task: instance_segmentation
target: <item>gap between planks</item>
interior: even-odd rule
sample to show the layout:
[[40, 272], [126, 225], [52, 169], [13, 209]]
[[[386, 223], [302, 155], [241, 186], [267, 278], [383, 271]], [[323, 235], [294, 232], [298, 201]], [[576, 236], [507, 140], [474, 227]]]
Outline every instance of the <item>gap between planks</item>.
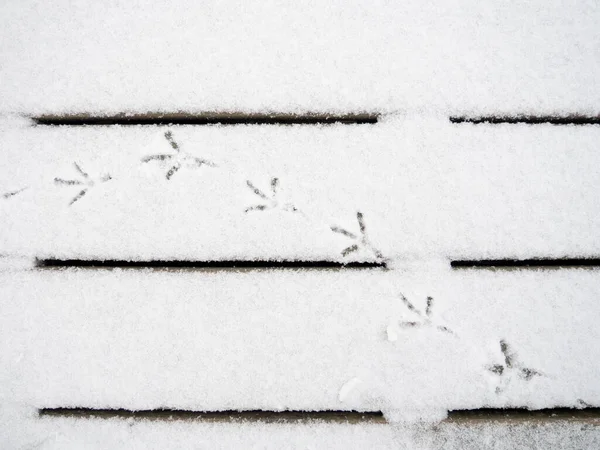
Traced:
[[339, 124], [352, 124], [356, 125], [373, 124], [378, 122], [379, 114], [359, 113], [328, 114], [319, 112], [303, 114], [281, 113], [232, 113], [228, 112], [190, 113], [178, 112], [180, 113], [151, 113], [131, 114], [123, 113], [112, 115], [95, 115], [87, 113], [64, 115], [52, 114], [30, 117], [36, 125], [49, 126], [108, 126], [113, 125], [132, 126], [147, 125], [160, 126], [183, 125], [213, 125], [217, 124], [228, 125], [316, 125]]
[[251, 270], [276, 269], [314, 269], [318, 270], [337, 269], [387, 269], [386, 262], [342, 262], [322, 260], [305, 261], [301, 260], [224, 260], [202, 261], [172, 260], [150, 260], [144, 261], [112, 260], [36, 259], [35, 267], [45, 269], [75, 268], [106, 269], [124, 268], [135, 269], [147, 268], [162, 270], [181, 269], [214, 270], [240, 269]]
[[[352, 262], [344, 262], [324, 260], [216, 260], [202, 261], [180, 260], [127, 260], [61, 259], [45, 259], [37, 258], [34, 267], [42, 269], [79, 268], [90, 269], [143, 269], [166, 270], [182, 269], [197, 270], [255, 270], [288, 269], [325, 270], [341, 270], [388, 269], [387, 263], [382, 261]], [[561, 258], [557, 259], [543, 258], [532, 259], [494, 259], [450, 260], [450, 267], [454, 269], [489, 269], [493, 270], [502, 269], [558, 269], [581, 268], [600, 268], [600, 258]]]
[[555, 259], [547, 258], [533, 258], [531, 259], [495, 259], [461, 260], [454, 260], [450, 262], [450, 266], [454, 269], [489, 269], [493, 270], [500, 269], [557, 269], [580, 268], [595, 268], [600, 267], [600, 258], [559, 258]]
[[535, 125], [540, 124], [563, 125], [596, 125], [600, 124], [600, 116], [570, 115], [558, 116], [515, 115], [511, 116], [478, 116], [474, 117], [460, 116], [450, 116], [449, 121], [456, 124], [484, 124], [488, 125], [505, 124], [526, 124]]
[[[60, 418], [112, 419], [163, 421], [238, 422], [242, 421], [272, 423], [292, 423], [318, 421], [333, 423], [372, 424], [387, 424], [386, 420], [382, 412], [334, 411], [266, 411], [260, 410], [238, 411], [201, 412], [165, 409], [134, 411], [122, 409], [59, 408], [45, 408], [38, 411], [39, 417]], [[490, 424], [496, 423], [505, 424], [545, 424], [559, 422], [573, 422], [600, 426], [600, 408], [573, 409], [565, 408], [556, 408], [532, 411], [523, 409], [483, 409], [450, 411], [447, 418], [442, 423], [465, 425]]]
[[[136, 113], [119, 113], [110, 115], [87, 113], [69, 114], [47, 114], [29, 117], [35, 125], [46, 126], [109, 126], [113, 125], [128, 126], [214, 125], [313, 125], [346, 124], [354, 125], [377, 124], [384, 114], [378, 113], [353, 112], [343, 113], [308, 112], [303, 114], [281, 112], [261, 113], [226, 112], [202, 112], [198, 113], [180, 112], [160, 113], [156, 112]], [[563, 115], [538, 115], [516, 114], [512, 115], [467, 116], [449, 116], [449, 122], [456, 124], [528, 124], [532, 125], [541, 124], [564, 125], [600, 125], [600, 115], [592, 116], [579, 114]]]

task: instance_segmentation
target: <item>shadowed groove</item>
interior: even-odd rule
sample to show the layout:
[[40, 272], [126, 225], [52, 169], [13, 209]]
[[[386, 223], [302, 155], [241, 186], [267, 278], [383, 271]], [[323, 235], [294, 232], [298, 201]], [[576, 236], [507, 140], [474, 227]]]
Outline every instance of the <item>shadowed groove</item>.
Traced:
[[515, 116], [479, 116], [475, 117], [459, 116], [453, 116], [449, 118], [450, 122], [458, 124], [468, 123], [471, 124], [531, 124], [574, 125], [595, 125], [600, 124], [600, 115], [596, 116], [573, 115], [557, 116], [550, 116], [517, 115]]
[[468, 424], [497, 422], [506, 423], [522, 423], [533, 422], [544, 423], [560, 421], [579, 422], [596, 425], [600, 426], [600, 408], [588, 407], [583, 409], [560, 408], [555, 408], [536, 410], [530, 410], [518, 408], [497, 409], [491, 408], [484, 408], [469, 410], [462, 410], [450, 411], [445, 421], [460, 424]]
[[317, 421], [340, 423], [386, 423], [382, 412], [330, 411], [265, 411], [261, 410], [239, 411], [222, 411], [206, 412], [164, 409], [133, 411], [124, 409], [61, 408], [45, 408], [38, 411], [39, 417], [50, 417], [54, 418], [67, 417], [72, 418], [123, 419], [173, 421], [180, 420], [210, 422], [233, 422], [244, 421], [274, 423], [283, 422], [287, 423]]
[[450, 262], [451, 267], [456, 269], [499, 268], [527, 268], [529, 267], [534, 268], [541, 267], [545, 268], [578, 267], [600, 267], [600, 258], [559, 258], [555, 259], [545, 258], [534, 258], [532, 259], [492, 259], [470, 260], [454, 260]]
[[217, 124], [230, 125], [315, 125], [338, 124], [377, 124], [379, 114], [361, 113], [329, 114], [325, 113], [292, 114], [288, 113], [225, 113], [154, 113], [132, 114], [98, 115], [84, 113], [80, 114], [60, 115], [48, 114], [31, 118], [36, 125], [51, 126], [108, 126], [112, 125], [131, 126], [149, 125], [154, 126], [193, 125], [213, 125]]
[[107, 260], [45, 259], [36, 259], [36, 267], [41, 268], [145, 268], [170, 269], [174, 268], [189, 269], [235, 269], [239, 268], [246, 269], [367, 269], [386, 268], [386, 264], [382, 262], [342, 262], [321, 260], [315, 261], [308, 261], [286, 260], [282, 261], [268, 260], [241, 260], [207, 261], [153, 260], [145, 261]]
[[[337, 411], [333, 410], [317, 411], [267, 411], [263, 410], [197, 411], [166, 409], [140, 410], [136, 411], [124, 409], [99, 409], [83, 408], [45, 408], [38, 410], [38, 416], [48, 418], [117, 419], [130, 420], [171, 421], [232, 422], [297, 423], [315, 421], [335, 423], [368, 424], [383, 424], [387, 422], [382, 412]], [[466, 426], [487, 423], [522, 424], [533, 423], [540, 424], [558, 422], [572, 422], [600, 426], [600, 408], [587, 407], [581, 409], [559, 408], [531, 410], [517, 408], [503, 409], [482, 408], [478, 409], [449, 411], [448, 416], [443, 422]]]

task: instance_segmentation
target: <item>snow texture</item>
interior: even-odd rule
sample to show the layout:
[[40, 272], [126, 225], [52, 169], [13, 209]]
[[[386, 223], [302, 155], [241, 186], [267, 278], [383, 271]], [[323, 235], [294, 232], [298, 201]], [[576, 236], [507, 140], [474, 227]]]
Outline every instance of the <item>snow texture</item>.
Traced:
[[1, 112], [22, 113], [157, 111], [281, 111], [290, 112], [323, 111], [432, 112], [440, 114], [515, 113], [600, 113], [600, 54], [600, 5], [595, 1], [532, 0], [518, 4], [493, 0], [383, 1], [257, 1], [247, 0], [208, 2], [172, 1], [168, 3], [140, 1], [81, 2], [24, 0], [5, 3], [0, 19]]
[[[599, 127], [451, 124], [449, 115], [600, 115], [600, 3], [592, 1], [534, 0], [518, 4], [488, 0], [417, 1], [356, 1], [82, 2], [4, 2], [0, 23], [0, 448], [362, 448], [600, 448], [600, 427], [571, 423], [515, 426], [437, 424], [450, 410], [489, 407], [537, 408], [599, 406], [600, 270], [451, 271], [450, 259], [596, 257], [600, 254]], [[38, 114], [135, 113], [383, 113], [377, 125], [289, 126], [35, 127], [27, 118]], [[339, 410], [382, 411], [392, 424], [295, 424], [158, 422], [37, 418], [35, 410], [44, 407], [219, 410]], [[390, 270], [52, 270], [33, 267], [34, 258], [149, 260], [309, 260], [386, 262]]]
[[598, 158], [599, 126], [563, 127], [548, 125], [457, 125], [444, 120], [396, 116], [376, 125], [297, 126], [113, 127], [32, 127], [22, 122], [8, 122], [0, 131], [2, 177], [0, 181], [0, 247], [5, 255], [58, 258], [205, 260], [269, 259], [354, 261], [388, 261], [403, 264], [413, 261], [487, 258], [594, 257], [600, 253], [600, 196], [595, 194], [600, 183]]
[[[0, 399], [38, 407], [123, 408], [133, 410], [162, 408], [207, 411], [234, 410], [340, 410], [383, 411], [388, 418], [404, 421], [442, 419], [447, 410], [498, 407], [550, 408], [600, 404], [598, 384], [598, 339], [600, 272], [596, 270], [530, 271], [458, 271], [446, 270], [281, 270], [211, 271], [3, 269], [0, 273], [0, 371]], [[417, 321], [427, 308], [428, 297], [434, 299], [432, 324], [443, 323], [452, 333], [431, 326], [398, 327], [396, 342], [390, 342], [385, 332], [389, 325]], [[406, 297], [418, 312], [407, 307]]]

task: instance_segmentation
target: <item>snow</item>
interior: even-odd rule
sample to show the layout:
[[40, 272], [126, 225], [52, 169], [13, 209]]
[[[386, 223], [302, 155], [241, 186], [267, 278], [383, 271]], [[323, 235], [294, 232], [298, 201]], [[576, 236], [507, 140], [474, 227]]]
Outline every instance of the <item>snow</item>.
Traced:
[[[3, 154], [0, 193], [17, 193], [0, 200], [0, 247], [6, 255], [58, 258], [205, 260], [270, 259], [350, 261], [387, 259], [396, 264], [434, 260], [491, 258], [592, 257], [599, 255], [600, 197], [592, 194], [600, 184], [598, 157], [600, 126], [459, 125], [437, 118], [394, 116], [376, 125], [299, 126], [57, 127], [5, 126], [0, 133]], [[180, 151], [174, 150], [164, 134], [169, 132]], [[75, 163], [89, 176], [82, 175]]]
[[[264, 1], [82, 2], [26, 0], [4, 4], [0, 24], [0, 448], [459, 448], [600, 448], [598, 422], [460, 423], [445, 419], [449, 410], [518, 407], [529, 409], [599, 407], [600, 269], [452, 270], [449, 262], [456, 259], [597, 258], [600, 253], [600, 165], [597, 158], [600, 126], [480, 125], [450, 123], [449, 116], [510, 115], [600, 116], [600, 5], [591, 1], [534, 0], [516, 5], [492, 0], [280, 2]], [[378, 114], [378, 124], [281, 126], [37, 127], [29, 118], [42, 114]], [[382, 411], [388, 424], [315, 422], [290, 423], [111, 420], [38, 417], [37, 409], [66, 407], [219, 411]], [[45, 269], [35, 266], [36, 258], [142, 261], [316, 261], [385, 263], [387, 268], [355, 269]]]
[[[600, 405], [597, 377], [600, 352], [592, 343], [599, 339], [597, 298], [600, 293], [599, 270], [527, 271], [457, 271], [448, 268], [437, 270], [208, 270], [182, 270], [4, 269], [0, 274], [3, 295], [0, 299], [0, 398], [36, 407], [123, 408], [133, 410], [164, 408], [203, 411], [238, 410], [342, 410], [381, 411], [399, 420], [440, 418], [449, 410], [489, 407], [579, 407], [581, 400], [591, 405]], [[431, 326], [398, 327], [395, 343], [386, 337], [388, 324], [414, 321], [415, 314], [402, 299], [402, 295], [423, 313], [432, 296], [432, 323], [443, 322], [453, 333]]]
[[349, 112], [434, 112], [440, 114], [567, 114], [571, 113], [596, 114], [600, 112], [599, 4], [593, 1], [532, 0], [518, 5], [491, 0], [385, 1], [303, 1], [287, 2], [236, 0], [213, 2], [172, 1], [167, 4], [143, 1], [114, 1], [107, 5], [89, 0], [80, 2], [24, 0], [5, 4], [0, 18], [1, 112], [30, 114], [76, 112], [177, 112], [181, 111], [280, 112], [332, 111]]

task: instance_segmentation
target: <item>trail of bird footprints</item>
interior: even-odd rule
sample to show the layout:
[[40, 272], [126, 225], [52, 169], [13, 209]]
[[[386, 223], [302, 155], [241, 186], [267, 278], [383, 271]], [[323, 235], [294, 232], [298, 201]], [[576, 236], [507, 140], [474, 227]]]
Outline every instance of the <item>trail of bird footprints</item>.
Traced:
[[[400, 333], [407, 330], [430, 329], [456, 337], [455, 331], [433, 319], [434, 297], [426, 297], [424, 313], [400, 292], [400, 299], [406, 308], [409, 318], [392, 323], [387, 328], [387, 339], [392, 342], [397, 341]], [[517, 360], [516, 353], [505, 340], [500, 340], [499, 345], [503, 360], [485, 367], [485, 370], [499, 379], [495, 389], [496, 395], [504, 392], [515, 377], [528, 382], [535, 377], [544, 376], [542, 372], [526, 366]], [[196, 157], [183, 151], [170, 130], [163, 135], [174, 153], [163, 153], [145, 156], [141, 159], [142, 163], [158, 162], [168, 167], [165, 177], [168, 181], [182, 168], [199, 168], [204, 167], [214, 168], [218, 165], [207, 159]], [[257, 198], [258, 203], [247, 207], [243, 212], [248, 213], [278, 209], [286, 212], [304, 214], [294, 204], [280, 200], [280, 178], [273, 177], [270, 181], [269, 191], [257, 187], [251, 180], [246, 180], [246, 185]], [[372, 254], [380, 262], [387, 262], [386, 258], [371, 242], [368, 236], [364, 215], [358, 211], [356, 215], [358, 231], [352, 231], [337, 225], [330, 226], [330, 230], [347, 238], [352, 242], [340, 252], [343, 258], [360, 251]], [[67, 188], [75, 187], [79, 190], [67, 205], [71, 206], [81, 200], [93, 188], [112, 179], [109, 173], [91, 177], [78, 163], [73, 162], [77, 177], [70, 179], [55, 177], [53, 184]], [[17, 190], [1, 194], [4, 199], [12, 198], [27, 190], [29, 185]], [[343, 402], [345, 397], [352, 388], [345, 386], [339, 400]], [[579, 406], [583, 408], [591, 406], [579, 398]]]
[[[419, 309], [401, 293], [399, 295], [401, 301], [406, 308], [409, 319], [397, 321], [388, 325], [386, 332], [388, 341], [393, 342], [397, 341], [400, 333], [404, 330], [431, 329], [450, 335], [457, 336], [457, 334], [450, 328], [434, 320], [433, 316], [434, 301], [433, 297], [428, 296], [426, 300], [424, 313]], [[545, 376], [542, 372], [536, 369], [528, 367], [518, 360], [516, 353], [506, 340], [501, 339], [499, 345], [500, 351], [503, 357], [502, 362], [488, 365], [484, 367], [485, 370], [499, 378], [495, 390], [495, 394], [501, 394], [508, 388], [513, 379], [517, 378], [524, 381], [529, 381], [536, 377], [540, 377]], [[577, 403], [582, 407], [589, 407], [587, 403], [580, 399]]]
[[[204, 166], [211, 168], [217, 167], [216, 163], [207, 159], [196, 157], [182, 150], [180, 145], [175, 139], [171, 130], [163, 134], [173, 152], [149, 155], [140, 159], [142, 164], [157, 162], [168, 168], [165, 176], [168, 181], [182, 168], [200, 168]], [[270, 183], [270, 192], [259, 188], [250, 180], [246, 180], [246, 186], [259, 198], [259, 203], [250, 206], [245, 209], [245, 213], [278, 209], [286, 212], [297, 213], [305, 217], [307, 216], [293, 204], [281, 201], [279, 194], [280, 178], [272, 177]], [[367, 237], [365, 221], [362, 213], [357, 211], [357, 217], [359, 228], [358, 234], [337, 226], [330, 226], [331, 231], [341, 234], [354, 241], [351, 245], [341, 251], [341, 256], [345, 257], [361, 250], [372, 253], [379, 262], [388, 262], [380, 251], [375, 248]], [[110, 174], [93, 177], [83, 170], [79, 163], [73, 162], [78, 175], [77, 179], [54, 178], [54, 185], [65, 187], [78, 187], [78, 191], [68, 204], [69, 207], [81, 200], [95, 185], [111, 180]], [[13, 198], [30, 187], [26, 186], [20, 189], [2, 194], [3, 199]]]

